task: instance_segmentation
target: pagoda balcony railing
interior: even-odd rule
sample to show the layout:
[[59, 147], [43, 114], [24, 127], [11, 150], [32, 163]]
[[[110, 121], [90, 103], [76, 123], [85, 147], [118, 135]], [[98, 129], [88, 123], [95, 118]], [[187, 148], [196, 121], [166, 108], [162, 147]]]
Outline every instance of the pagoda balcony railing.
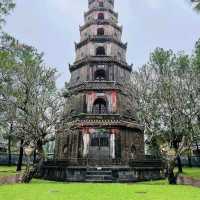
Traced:
[[72, 117], [73, 119], [92, 120], [104, 120], [102, 119], [109, 120], [119, 120], [120, 118], [120, 114], [116, 114], [109, 112], [103, 114], [93, 113], [82, 113], [75, 115]]
[[117, 23], [116, 23], [111, 20], [107, 19], [101, 20], [97, 19], [93, 19], [91, 20], [82, 26], [80, 26], [80, 31], [82, 31], [89, 26], [93, 24], [102, 25], [106, 24], [110, 24], [114, 27], [121, 32], [122, 32], [122, 26], [118, 26]]
[[76, 49], [80, 48], [85, 45], [90, 41], [101, 42], [105, 42], [110, 41], [115, 43], [121, 47], [121, 48], [126, 49], [127, 49], [127, 43], [123, 44], [125, 43], [123, 43], [119, 40], [113, 36], [111, 35], [91, 35], [89, 36], [79, 43], [77, 44], [76, 42], [75, 45]]
[[86, 81], [79, 84], [75, 85], [74, 85], [70, 87], [69, 86], [69, 90], [76, 92], [76, 91], [79, 92], [85, 90], [120, 90], [121, 86], [121, 84], [120, 84], [115, 81]]
[[71, 166], [76, 167], [76, 166], [80, 168], [83, 167], [94, 166], [97, 164], [101, 166], [109, 166], [113, 165], [118, 166], [123, 166], [124, 169], [130, 167], [137, 168], [135, 169], [147, 168], [162, 169], [160, 170], [164, 169], [165, 165], [165, 162], [161, 159], [151, 159], [146, 160], [144, 156], [144, 158], [138, 158], [127, 160], [121, 158], [117, 158], [113, 159], [111, 157], [107, 159], [94, 159], [86, 157], [87, 158], [75, 158], [71, 157], [73, 158], [68, 158], [61, 160], [48, 159], [48, 160], [44, 162], [44, 166], [53, 167], [69, 167]]
[[83, 113], [79, 113], [81, 114], [73, 115], [71, 119], [64, 123], [67, 123], [71, 125], [69, 126], [76, 128], [91, 127], [111, 127], [109, 128], [116, 127], [126, 127], [141, 130], [145, 129], [135, 121], [133, 120], [129, 120], [125, 119], [119, 114], [115, 114], [111, 113], [103, 114]]
[[83, 58], [79, 60], [75, 61], [75, 63], [74, 64], [69, 66], [70, 70], [71, 71], [72, 71], [82, 65], [86, 64], [90, 62], [94, 62], [105, 63], [111, 62], [116, 63], [120, 65], [125, 68], [127, 68], [130, 72], [132, 69], [132, 65], [128, 65], [127, 62], [120, 59], [116, 56], [108, 56], [102, 55], [104, 56], [86, 56]]
[[[89, 0], [89, 5], [95, 2], [95, 0]], [[114, 5], [114, 1], [112, 0], [110, 0], [109, 3], [113, 5]]]
[[116, 12], [112, 9], [104, 7], [95, 7], [93, 8], [88, 11], [84, 13], [85, 18], [86, 17], [92, 13], [92, 12], [97, 11], [108, 11], [113, 14], [117, 19], [118, 17], [118, 13]]

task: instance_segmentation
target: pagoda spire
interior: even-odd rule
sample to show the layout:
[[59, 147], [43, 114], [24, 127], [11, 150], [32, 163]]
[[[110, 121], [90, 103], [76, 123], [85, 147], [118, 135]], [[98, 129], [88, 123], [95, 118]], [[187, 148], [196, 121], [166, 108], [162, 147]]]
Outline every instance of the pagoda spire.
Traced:
[[89, 10], [96, 8], [107, 8], [113, 10], [114, 8], [114, 0], [88, 0], [88, 4]]

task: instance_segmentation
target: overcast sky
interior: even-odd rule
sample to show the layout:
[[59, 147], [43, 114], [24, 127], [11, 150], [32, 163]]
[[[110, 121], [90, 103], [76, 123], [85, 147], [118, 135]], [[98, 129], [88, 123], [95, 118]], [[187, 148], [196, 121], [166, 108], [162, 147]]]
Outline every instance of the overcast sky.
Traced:
[[[115, 0], [115, 9], [119, 14], [119, 21], [123, 26], [123, 41], [128, 43], [127, 61], [134, 64], [135, 69], [148, 61], [150, 52], [154, 50], [158, 46], [167, 49], [172, 49], [177, 52], [182, 50], [191, 53], [195, 43], [200, 37], [200, 15], [196, 14], [186, 0]], [[79, 41], [79, 25], [83, 25], [83, 12], [87, 10], [88, 0], [17, 0], [17, 5], [14, 11], [7, 19], [6, 31], [10, 33], [22, 42], [33, 46], [45, 53], [45, 62], [49, 65], [56, 67], [59, 74], [57, 84], [59, 88], [63, 87], [66, 80], [69, 80], [70, 76], [68, 69], [68, 64], [74, 62], [74, 41]]]

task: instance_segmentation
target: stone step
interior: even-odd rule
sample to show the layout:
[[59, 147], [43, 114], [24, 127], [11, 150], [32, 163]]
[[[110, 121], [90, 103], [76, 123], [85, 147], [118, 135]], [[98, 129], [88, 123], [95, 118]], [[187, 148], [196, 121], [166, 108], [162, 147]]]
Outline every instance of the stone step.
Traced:
[[113, 181], [112, 172], [111, 170], [105, 168], [97, 167], [95, 168], [91, 167], [93, 168], [88, 168], [86, 174], [86, 182], [96, 183], [100, 182], [99, 183], [111, 182], [110, 183]]
[[86, 179], [90, 179], [101, 180], [112, 180], [112, 176], [110, 175], [86, 175]]
[[112, 171], [87, 171], [87, 175], [112, 175]]
[[85, 182], [90, 183], [113, 183], [113, 181], [111, 180], [96, 180], [90, 179], [86, 179]]
[[101, 170], [106, 171], [110, 171], [110, 167], [104, 167], [106, 166], [102, 167], [97, 167], [99, 166], [95, 167], [91, 166], [86, 169], [90, 171], [91, 170], [96, 171], [96, 170], [100, 171]]

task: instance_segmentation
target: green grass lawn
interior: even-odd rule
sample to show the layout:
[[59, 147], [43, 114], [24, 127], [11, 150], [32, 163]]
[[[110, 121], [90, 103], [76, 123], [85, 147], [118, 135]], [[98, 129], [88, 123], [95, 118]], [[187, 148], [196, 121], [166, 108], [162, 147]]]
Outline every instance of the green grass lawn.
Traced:
[[188, 186], [169, 186], [165, 181], [151, 182], [135, 184], [69, 184], [59, 183], [44, 181], [35, 180], [30, 184], [6, 185], [0, 186], [0, 199], [5, 200], [200, 200], [200, 189]]
[[16, 174], [16, 166], [10, 166], [12, 167], [4, 166], [0, 166], [0, 177], [3, 176], [8, 176]]
[[[72, 184], [54, 182], [39, 180], [34, 180], [29, 184], [4, 185], [0, 186], [0, 200], [200, 200], [200, 188], [197, 188], [189, 186], [182, 186], [178, 185], [176, 186], [168, 185], [167, 181], [156, 181], [146, 182], [134, 184], [86, 184], [70, 183]], [[184, 168], [184, 174], [188, 176], [200, 177], [200, 168]], [[15, 167], [0, 167], [0, 174], [6, 171], [15, 173]]]
[[200, 179], [200, 168], [183, 168], [183, 175], [186, 176], [192, 177], [196, 179]]
[[[0, 166], [0, 177], [5, 176], [11, 176], [16, 174], [16, 166], [10, 166], [12, 167], [6, 166]], [[24, 169], [24, 167], [21, 168]]]

